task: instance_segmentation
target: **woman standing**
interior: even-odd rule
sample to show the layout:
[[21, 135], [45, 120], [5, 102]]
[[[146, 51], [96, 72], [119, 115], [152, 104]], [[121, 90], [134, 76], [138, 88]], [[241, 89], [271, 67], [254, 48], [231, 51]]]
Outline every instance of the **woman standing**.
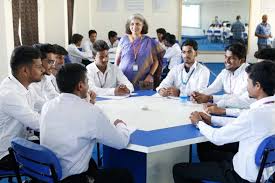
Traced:
[[156, 71], [158, 70], [159, 64], [158, 54], [162, 52], [163, 50], [157, 42], [153, 39], [145, 35], [148, 33], [148, 25], [144, 17], [140, 14], [134, 14], [127, 20], [126, 27], [126, 35], [121, 38], [117, 50], [116, 63], [130, 81], [132, 82], [136, 89], [153, 88], [154, 80], [158, 79], [159, 77]]

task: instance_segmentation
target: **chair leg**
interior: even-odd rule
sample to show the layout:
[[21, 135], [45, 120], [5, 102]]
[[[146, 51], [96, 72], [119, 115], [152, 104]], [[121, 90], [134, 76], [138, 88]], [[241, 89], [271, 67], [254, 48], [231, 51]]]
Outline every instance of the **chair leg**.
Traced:
[[102, 161], [100, 153], [100, 144], [99, 143], [95, 144], [97, 145], [97, 157], [98, 163], [98, 167], [101, 167], [102, 165]]
[[11, 154], [12, 160], [12, 161], [15, 173], [16, 173], [17, 182], [20, 183], [22, 183], [22, 181], [19, 170], [19, 167], [16, 161], [13, 149], [11, 148], [8, 149], [10, 156]]
[[275, 183], [275, 173], [272, 173], [274, 174], [270, 177], [272, 177], [271, 180], [272, 183]]
[[13, 182], [13, 177], [8, 177], [8, 182], [11, 183]]
[[193, 144], [189, 145], [189, 162], [191, 165], [192, 161], [192, 145]]

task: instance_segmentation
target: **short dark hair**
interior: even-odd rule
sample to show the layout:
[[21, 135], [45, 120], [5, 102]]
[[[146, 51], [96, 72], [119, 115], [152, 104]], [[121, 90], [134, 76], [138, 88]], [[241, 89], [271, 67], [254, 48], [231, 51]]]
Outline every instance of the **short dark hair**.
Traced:
[[166, 40], [169, 44], [174, 45], [176, 43], [176, 39], [175, 35], [168, 33], [167, 32], [164, 36], [164, 40]]
[[61, 55], [65, 55], [63, 56], [67, 55], [68, 55], [68, 54], [67, 50], [63, 47], [57, 44], [52, 45], [55, 47], [56, 53], [56, 54]]
[[166, 34], [166, 30], [163, 28], [159, 28], [155, 30], [157, 31], [155, 32], [165, 35]]
[[103, 40], [97, 40], [93, 45], [93, 49], [97, 52], [104, 51], [105, 50], [109, 50], [109, 47], [107, 43]]
[[79, 34], [73, 34], [71, 39], [71, 43], [76, 44], [82, 40], [83, 38], [83, 36]]
[[263, 49], [262, 49], [258, 51], [255, 52], [254, 57], [258, 59], [262, 59], [275, 61], [275, 48], [265, 48]]
[[87, 69], [83, 66], [79, 64], [75, 63], [70, 63], [63, 65], [56, 75], [56, 79], [57, 85], [61, 93], [73, 93], [78, 83], [81, 81], [85, 82]]
[[47, 54], [49, 53], [53, 53], [56, 54], [56, 50], [54, 46], [50, 44], [46, 43], [44, 44], [34, 44], [33, 47], [39, 49], [41, 53], [41, 59], [43, 59], [47, 58]]
[[252, 80], [254, 86], [257, 83], [255, 82], [259, 82], [265, 93], [269, 96], [273, 96], [275, 92], [275, 63], [267, 60], [264, 60], [264, 61], [250, 65], [246, 68], [246, 72], [248, 73], [250, 79]]
[[97, 34], [96, 30], [90, 30], [89, 29], [88, 34], [90, 38], [91, 34], [95, 34], [93, 33]]
[[39, 49], [29, 46], [20, 46], [16, 48], [15, 48], [12, 53], [10, 61], [10, 65], [13, 77], [14, 76], [16, 76], [18, 69], [22, 66], [28, 65], [32, 65], [33, 61], [33, 59], [37, 59], [41, 58], [41, 54], [39, 50]]
[[247, 55], [246, 46], [244, 44], [238, 43], [234, 43], [230, 45], [228, 45], [225, 49], [226, 52], [227, 50], [232, 52], [232, 54], [236, 56], [240, 59], [246, 59], [246, 53]]
[[109, 31], [108, 33], [108, 37], [109, 39], [113, 37], [117, 36], [117, 32], [113, 31]]
[[148, 32], [148, 24], [144, 17], [140, 14], [134, 14], [130, 16], [127, 21], [125, 26], [126, 30], [126, 34], [130, 34], [132, 33], [130, 29], [130, 24], [132, 20], [136, 19], [140, 20], [143, 24], [143, 25], [142, 29], [141, 34], [147, 34]]
[[238, 20], [242, 17], [239, 15], [238, 15], [236, 16], [236, 20]]
[[198, 44], [195, 40], [191, 39], [188, 39], [182, 43], [181, 48], [181, 50], [183, 46], [189, 46], [193, 47], [193, 48], [196, 52], [198, 49]]

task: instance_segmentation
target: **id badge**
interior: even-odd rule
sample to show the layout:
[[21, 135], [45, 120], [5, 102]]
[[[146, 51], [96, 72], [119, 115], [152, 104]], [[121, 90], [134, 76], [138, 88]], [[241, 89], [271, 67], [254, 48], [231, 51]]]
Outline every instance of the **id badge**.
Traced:
[[138, 71], [138, 65], [136, 64], [134, 64], [132, 68], [134, 72]]

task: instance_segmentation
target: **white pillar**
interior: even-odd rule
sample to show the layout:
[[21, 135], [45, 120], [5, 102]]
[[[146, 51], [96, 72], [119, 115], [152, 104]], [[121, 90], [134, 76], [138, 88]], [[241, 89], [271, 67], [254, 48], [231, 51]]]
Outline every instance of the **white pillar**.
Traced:
[[67, 47], [68, 43], [68, 26], [67, 5], [67, 0], [48, 0], [44, 1], [40, 1], [39, 6], [40, 16], [39, 21], [43, 21], [39, 23], [39, 33], [42, 36], [38, 36], [43, 40], [38, 40], [41, 42], [45, 43], [58, 44], [62, 46]]
[[0, 58], [0, 81], [10, 73], [10, 69], [9, 65], [10, 57], [14, 47], [13, 25], [12, 16], [12, 5], [11, 0], [1, 0], [0, 3], [0, 27], [1, 25], [0, 32]]

